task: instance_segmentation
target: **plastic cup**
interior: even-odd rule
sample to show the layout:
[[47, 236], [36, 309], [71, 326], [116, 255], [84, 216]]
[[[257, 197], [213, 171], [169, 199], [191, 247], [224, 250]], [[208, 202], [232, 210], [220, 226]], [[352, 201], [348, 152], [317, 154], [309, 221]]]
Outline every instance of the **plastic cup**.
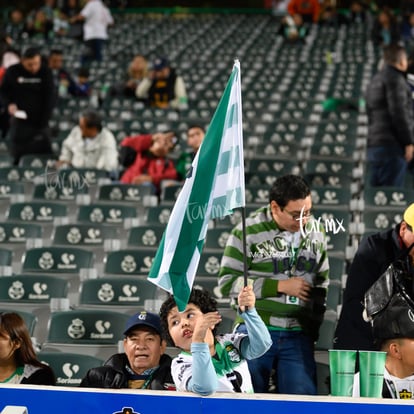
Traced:
[[354, 382], [356, 359], [357, 351], [353, 350], [329, 350], [330, 381], [331, 387], [331, 396], [352, 396]]
[[359, 351], [360, 382], [360, 397], [366, 397], [381, 398], [382, 396], [383, 382], [386, 357], [386, 352], [376, 351]]

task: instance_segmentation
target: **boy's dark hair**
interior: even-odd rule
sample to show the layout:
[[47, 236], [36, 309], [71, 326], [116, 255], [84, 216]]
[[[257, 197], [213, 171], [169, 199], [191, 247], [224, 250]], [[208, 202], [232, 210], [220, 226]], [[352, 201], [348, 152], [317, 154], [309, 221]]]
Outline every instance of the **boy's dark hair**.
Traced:
[[269, 202], [275, 201], [279, 207], [284, 208], [290, 201], [295, 200], [300, 200], [304, 199], [310, 195], [311, 191], [309, 186], [307, 182], [300, 176], [289, 174], [280, 177], [276, 179], [271, 188], [269, 194]]
[[[211, 295], [207, 290], [195, 288], [191, 292], [188, 302], [198, 306], [203, 314], [217, 311], [217, 302]], [[164, 335], [169, 345], [175, 345], [169, 333], [168, 324], [168, 314], [176, 305], [173, 295], [170, 295], [164, 302], [161, 307], [159, 313], [161, 320], [161, 326], [164, 332]], [[217, 324], [213, 330], [213, 335], [216, 336], [216, 332]]]
[[59, 55], [59, 56], [63, 55], [63, 50], [61, 49], [56, 48], [52, 48], [50, 51], [49, 56], [54, 55]]
[[79, 68], [79, 69], [77, 73], [78, 77], [89, 78], [90, 73], [88, 68], [84, 67], [83, 67]]

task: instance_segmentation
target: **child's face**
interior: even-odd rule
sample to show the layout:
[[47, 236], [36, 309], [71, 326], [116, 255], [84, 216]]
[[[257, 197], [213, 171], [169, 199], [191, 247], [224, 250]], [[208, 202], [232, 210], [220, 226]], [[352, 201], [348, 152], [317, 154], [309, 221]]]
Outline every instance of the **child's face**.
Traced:
[[198, 306], [190, 303], [183, 312], [179, 312], [177, 307], [172, 308], [169, 313], [167, 319], [169, 333], [176, 347], [180, 348], [186, 351], [190, 351], [194, 329], [198, 319], [203, 318], [203, 314]]

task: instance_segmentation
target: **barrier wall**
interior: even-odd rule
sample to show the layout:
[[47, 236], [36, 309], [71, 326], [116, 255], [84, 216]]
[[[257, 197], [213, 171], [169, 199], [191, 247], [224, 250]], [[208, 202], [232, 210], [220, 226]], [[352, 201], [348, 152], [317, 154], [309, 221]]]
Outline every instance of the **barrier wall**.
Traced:
[[77, 389], [62, 387], [37, 387], [21, 385], [8, 386], [0, 385], [0, 412], [6, 406], [10, 405], [27, 407], [28, 414], [45, 414], [49, 413], [66, 414], [122, 414], [128, 412], [127, 407], [132, 409], [131, 414], [221, 414], [240, 413], [259, 414], [273, 413], [340, 414], [378, 413], [385, 414], [404, 414], [413, 412], [414, 400], [393, 400], [352, 398], [296, 396], [257, 394], [253, 395], [231, 394], [218, 394], [208, 397], [200, 397], [195, 395], [175, 392], [149, 391]]

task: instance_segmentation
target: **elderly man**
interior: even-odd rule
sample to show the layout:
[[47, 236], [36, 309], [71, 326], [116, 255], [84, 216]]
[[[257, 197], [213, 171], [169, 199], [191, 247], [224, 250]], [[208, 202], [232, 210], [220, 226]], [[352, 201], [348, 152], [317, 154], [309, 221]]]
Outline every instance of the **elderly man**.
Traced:
[[123, 343], [125, 352], [114, 355], [108, 359], [103, 366], [90, 369], [81, 383], [81, 387], [110, 388], [117, 389], [122, 388], [163, 390], [175, 390], [174, 383], [170, 373], [171, 357], [164, 353], [166, 348], [166, 342], [162, 334], [160, 319], [158, 315], [144, 311], [132, 315], [126, 323]]
[[68, 136], [63, 142], [59, 159], [56, 164], [56, 167], [69, 166], [76, 168], [93, 168], [105, 170], [109, 172], [116, 170], [118, 166], [118, 157], [116, 140], [111, 131], [102, 125], [102, 117], [95, 111], [91, 110], [87, 110], [81, 114], [79, 121], [79, 125], [74, 127]]

